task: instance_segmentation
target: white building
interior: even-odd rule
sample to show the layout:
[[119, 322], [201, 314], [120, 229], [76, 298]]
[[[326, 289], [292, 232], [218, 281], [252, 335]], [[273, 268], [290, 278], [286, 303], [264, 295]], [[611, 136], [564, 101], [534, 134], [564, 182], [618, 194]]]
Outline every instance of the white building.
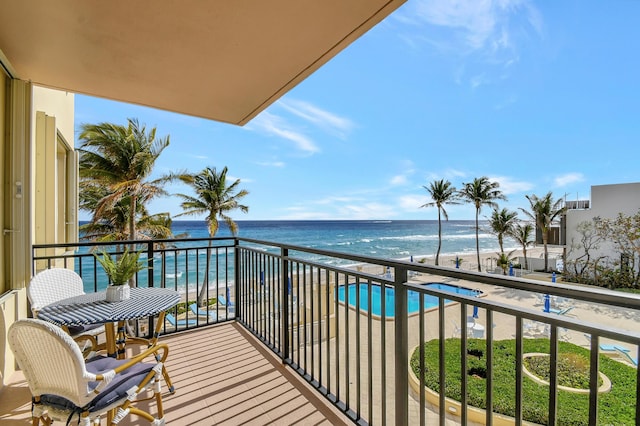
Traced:
[[[640, 183], [627, 183], [623, 184], [598, 185], [591, 187], [591, 202], [567, 202], [566, 221], [566, 234], [567, 260], [573, 260], [582, 253], [575, 249], [572, 250], [572, 246], [579, 245], [581, 236], [577, 229], [578, 225], [584, 222], [591, 222], [595, 217], [614, 219], [621, 213], [627, 216], [632, 216], [640, 210]], [[612, 251], [610, 245], [601, 245], [599, 249], [590, 254], [597, 256], [611, 256]]]

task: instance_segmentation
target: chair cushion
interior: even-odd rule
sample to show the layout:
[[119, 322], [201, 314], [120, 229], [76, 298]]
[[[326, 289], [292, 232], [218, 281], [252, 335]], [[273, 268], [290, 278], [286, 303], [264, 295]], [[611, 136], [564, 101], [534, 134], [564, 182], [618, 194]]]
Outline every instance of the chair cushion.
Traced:
[[[127, 392], [130, 388], [139, 384], [143, 379], [153, 368], [155, 364], [145, 363], [138, 363], [115, 376], [113, 380], [106, 386], [101, 391], [85, 408], [90, 412], [100, 412], [111, 405], [120, 401], [124, 402], [127, 396]], [[88, 372], [95, 374], [99, 374], [113, 369], [128, 361], [102, 356], [96, 356], [87, 361], [86, 367]], [[71, 413], [79, 413], [83, 410], [70, 401], [60, 396], [47, 394], [41, 395], [41, 404], [63, 411]], [[92, 390], [100, 383], [98, 381], [89, 382], [89, 389]]]
[[[99, 411], [127, 397], [127, 392], [130, 388], [139, 384], [143, 379], [153, 368], [155, 364], [147, 363], [138, 363], [115, 376], [113, 380], [105, 387], [101, 390], [97, 397], [93, 399], [88, 408], [90, 412]], [[87, 361], [87, 371], [97, 374], [114, 369], [128, 360], [119, 360], [109, 357], [97, 356]], [[98, 382], [91, 382], [89, 386], [92, 389], [96, 387]]]
[[57, 410], [71, 413], [76, 412], [74, 413], [80, 412], [78, 408], [75, 404], [63, 397], [49, 394], [41, 395], [40, 404], [55, 408]]
[[102, 326], [104, 324], [90, 324], [88, 325], [78, 325], [80, 326], [72, 325], [68, 326], [69, 332], [70, 335], [75, 336], [87, 333], [87, 332], [98, 328]]

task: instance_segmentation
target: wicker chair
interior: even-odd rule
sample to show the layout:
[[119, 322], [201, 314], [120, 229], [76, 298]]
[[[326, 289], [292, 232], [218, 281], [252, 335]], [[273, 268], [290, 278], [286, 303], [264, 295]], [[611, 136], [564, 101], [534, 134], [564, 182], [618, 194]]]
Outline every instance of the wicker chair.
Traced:
[[[53, 324], [37, 319], [24, 319], [13, 323], [8, 332], [8, 342], [25, 377], [32, 395], [32, 407], [33, 425], [43, 424], [48, 425], [56, 419], [68, 424], [77, 417], [77, 423], [86, 426], [94, 422], [99, 423], [100, 416], [107, 414], [107, 424], [115, 425], [130, 413], [141, 416], [154, 425], [164, 425], [160, 381], [162, 366], [168, 354], [168, 347], [164, 344], [158, 344], [135, 357], [123, 361], [101, 355], [85, 361], [76, 343], [65, 331]], [[134, 406], [137, 401], [154, 399], [158, 412], [158, 418]], [[150, 387], [155, 395], [139, 399], [138, 396]], [[146, 358], [151, 362], [143, 362]]]
[[[69, 269], [63, 268], [50, 268], [42, 271], [36, 274], [31, 280], [27, 289], [27, 293], [31, 306], [33, 317], [37, 318], [39, 310], [46, 306], [59, 301], [63, 299], [84, 294], [83, 282], [81, 277], [75, 272]], [[89, 335], [95, 337], [104, 333], [104, 326], [100, 324], [93, 324], [84, 326], [69, 326], [68, 329], [70, 335], [75, 339], [81, 336]]]

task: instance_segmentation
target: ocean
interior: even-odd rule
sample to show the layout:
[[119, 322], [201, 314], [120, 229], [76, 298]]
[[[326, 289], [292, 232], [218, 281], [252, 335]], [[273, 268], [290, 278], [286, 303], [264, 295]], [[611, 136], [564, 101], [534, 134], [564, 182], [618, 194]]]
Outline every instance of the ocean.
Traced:
[[[283, 243], [317, 249], [379, 258], [408, 260], [412, 257], [417, 261], [427, 257], [427, 263], [433, 263], [438, 245], [438, 221], [370, 220], [351, 221], [236, 221], [238, 228], [237, 236], [277, 243]], [[156, 269], [154, 274], [156, 285], [170, 286], [180, 290], [196, 285], [196, 271], [205, 272], [204, 251], [200, 251], [198, 256], [186, 255], [186, 250], [179, 250], [177, 257], [167, 255], [163, 269]], [[462, 255], [475, 253], [475, 221], [443, 221], [441, 255]], [[84, 259], [80, 272], [80, 264], [76, 265], [77, 272], [82, 273], [87, 292], [95, 285], [97, 289], [104, 288], [108, 282], [100, 266], [96, 272], [92, 256]], [[205, 220], [191, 221], [173, 221], [172, 228], [174, 235], [183, 238], [205, 238], [209, 236]], [[486, 230], [487, 222], [481, 222], [479, 236], [480, 252], [499, 252], [497, 237]], [[301, 252], [295, 252], [296, 256], [306, 260], [336, 266], [348, 266], [353, 261]], [[228, 272], [220, 263], [216, 281], [229, 282], [229, 276], [233, 278], [233, 264], [229, 265]], [[228, 237], [232, 235], [225, 223], [221, 223], [216, 237]], [[518, 248], [513, 240], [505, 239], [505, 249]], [[224, 253], [218, 253], [217, 262], [227, 262]], [[146, 282], [146, 271], [142, 271], [139, 276], [140, 282]], [[177, 248], [188, 247], [183, 243], [176, 243]], [[277, 249], [266, 249], [267, 252], [277, 253]], [[97, 281], [88, 278], [95, 276]]]
[[[359, 255], [393, 259], [426, 258], [435, 258], [438, 244], [438, 222], [433, 220], [350, 220], [328, 221], [237, 221], [239, 237], [249, 238]], [[475, 253], [475, 221], [464, 220], [442, 221], [442, 242], [441, 255], [458, 255]], [[205, 221], [174, 221], [172, 228], [175, 235], [184, 233], [193, 238], [208, 237]], [[481, 252], [499, 252], [498, 238], [486, 230], [488, 226], [486, 222], [480, 222], [479, 243]], [[231, 236], [229, 229], [223, 223], [216, 235], [222, 237]], [[505, 249], [519, 248], [515, 242], [507, 238], [505, 242]], [[324, 262], [335, 263], [335, 259], [325, 259]]]

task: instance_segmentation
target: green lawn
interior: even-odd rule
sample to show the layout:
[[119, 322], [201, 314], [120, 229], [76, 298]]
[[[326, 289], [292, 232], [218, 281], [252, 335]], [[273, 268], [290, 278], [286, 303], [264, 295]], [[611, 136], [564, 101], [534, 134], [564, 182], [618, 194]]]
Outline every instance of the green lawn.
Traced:
[[[601, 354], [600, 361], [600, 369], [612, 382], [612, 388], [610, 392], [599, 394], [598, 424], [607, 425], [635, 425], [636, 369]], [[515, 340], [494, 341], [493, 389], [494, 407], [495, 412], [511, 416], [515, 415]], [[486, 380], [480, 377], [486, 369], [486, 341], [481, 339], [467, 339], [468, 399], [470, 405], [484, 409], [486, 405], [485, 393]], [[548, 386], [539, 385], [524, 375], [523, 392], [523, 419], [540, 424], [548, 424]], [[558, 390], [558, 425], [588, 425], [589, 396]], [[445, 389], [446, 396], [459, 401], [461, 397], [460, 380], [461, 376], [460, 365], [461, 340], [457, 338], [446, 339], [446, 378]], [[433, 340], [425, 343], [425, 370], [424, 379], [427, 386], [437, 392], [439, 388], [439, 340]], [[549, 339], [524, 339], [524, 353], [540, 352], [549, 354]], [[559, 342], [559, 352], [576, 354], [579, 358], [583, 357], [587, 365], [589, 361], [589, 350], [567, 342]], [[419, 348], [415, 349], [411, 359], [411, 368], [419, 378]]]

